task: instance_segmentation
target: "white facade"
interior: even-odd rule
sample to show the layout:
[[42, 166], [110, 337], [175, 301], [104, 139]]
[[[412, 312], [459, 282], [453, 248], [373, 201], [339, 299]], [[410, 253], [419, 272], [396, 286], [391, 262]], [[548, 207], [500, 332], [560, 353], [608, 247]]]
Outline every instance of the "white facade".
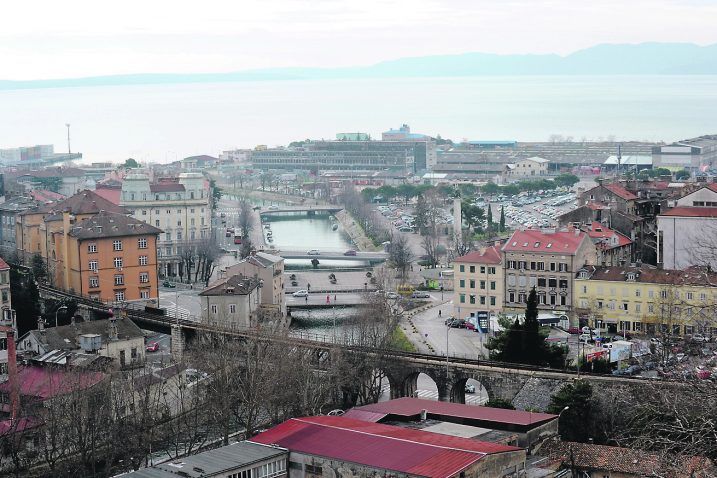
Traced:
[[255, 280], [238, 276], [233, 276], [207, 289], [200, 294], [202, 307], [202, 318], [203, 322], [219, 327], [235, 329], [247, 328], [255, 326], [257, 322], [257, 312], [260, 306], [260, 291], [259, 282]]
[[278, 305], [283, 315], [286, 311], [286, 307], [284, 283], [284, 258], [277, 256], [260, 252], [256, 252], [255, 254], [227, 268], [226, 273], [227, 277], [229, 277], [240, 274], [246, 277], [255, 277], [262, 282], [262, 286], [260, 302], [265, 305]]
[[509, 171], [509, 174], [513, 176], [544, 176], [548, 174], [548, 170], [549, 160], [538, 157], [533, 157], [518, 161], [514, 164], [514, 168]]
[[199, 173], [181, 173], [176, 181], [151, 183], [147, 175], [140, 173], [128, 174], [123, 182], [120, 203], [131, 211], [133, 217], [161, 229], [157, 249], [157, 255], [160, 266], [159, 272], [161, 276], [174, 277], [178, 275], [181, 264], [178, 250], [188, 245], [198, 246], [211, 239], [211, 191], [203, 175]]

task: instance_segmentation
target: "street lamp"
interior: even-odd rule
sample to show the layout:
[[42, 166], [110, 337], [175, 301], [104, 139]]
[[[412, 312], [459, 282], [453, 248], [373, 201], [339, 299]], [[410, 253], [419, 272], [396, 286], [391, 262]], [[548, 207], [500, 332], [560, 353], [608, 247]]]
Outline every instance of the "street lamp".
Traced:
[[58, 314], [60, 310], [66, 310], [68, 309], [67, 306], [63, 305], [57, 308], [59, 309], [56, 310], [55, 319], [55, 327], [59, 326], [58, 325]]

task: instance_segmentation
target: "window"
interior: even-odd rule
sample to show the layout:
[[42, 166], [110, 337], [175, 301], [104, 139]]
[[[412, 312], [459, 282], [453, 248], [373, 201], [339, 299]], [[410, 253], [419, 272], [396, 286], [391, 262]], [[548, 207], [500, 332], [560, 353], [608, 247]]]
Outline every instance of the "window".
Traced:
[[171, 241], [172, 239], [172, 237], [171, 232], [166, 232], [165, 237], [165, 238], [167, 241]]
[[693, 298], [693, 293], [691, 292], [687, 292], [686, 295], [687, 300], [692, 300]]
[[89, 283], [89, 287], [91, 288], [95, 288], [99, 287], [99, 278], [95, 276], [96, 277], [90, 277]]
[[121, 269], [123, 266], [123, 259], [119, 257], [115, 257], [114, 260], [114, 267], [117, 269]]
[[139, 256], [139, 265], [145, 266], [148, 265], [148, 256], [144, 255], [143, 256]]
[[480, 266], [480, 273], [484, 274], [486, 271], [486, 267], [484, 266]]
[[460, 294], [459, 298], [459, 302], [461, 303], [465, 303], [465, 294]]
[[195, 209], [193, 207], [191, 210], [190, 208], [190, 213], [193, 213], [191, 214], [195, 213]]
[[636, 297], [640, 297], [641, 295], [641, 291], [640, 289], [636, 289], [635, 294]]
[[516, 276], [511, 274], [512, 275], [508, 275], [507, 280], [507, 284], [510, 286], [515, 286], [516, 284]]
[[551, 271], [555, 271], [556, 269], [556, 264], [551, 262], [550, 264], [550, 268], [549, 270]]
[[236, 313], [236, 305], [234, 304], [230, 304], [229, 307], [229, 312], [233, 314]]
[[622, 310], [626, 312], [630, 309], [629, 308], [628, 303], [622, 303]]
[[485, 305], [486, 303], [486, 297], [484, 296], [480, 296], [480, 303], [481, 305]]
[[459, 284], [460, 288], [465, 288], [465, 281], [464, 279], [460, 279]]
[[546, 287], [546, 279], [544, 278], [538, 278], [537, 283], [538, 283], [538, 287]]
[[160, 227], [160, 220], [155, 220], [155, 225], [156, 227]]
[[579, 306], [582, 308], [586, 308], [588, 305], [588, 301], [585, 299], [580, 299], [579, 302]]
[[597, 301], [597, 307], [598, 309], [602, 309], [603, 307], [603, 302], [601, 301]]
[[476, 284], [475, 280], [471, 279], [469, 282], [470, 284], [470, 288], [474, 289], [475, 288], [475, 284]]
[[566, 279], [560, 279], [559, 282], [559, 287], [562, 289], [567, 289], [568, 287], [568, 280]]
[[114, 278], [114, 284], [117, 285], [124, 285], [124, 279], [123, 275], [115, 275]]
[[145, 216], [147, 215], [147, 211], [146, 210], [142, 210], [142, 215]]
[[141, 289], [143, 290], [140, 290], [140, 298], [143, 299], [149, 299], [149, 290], [145, 289]]
[[469, 298], [469, 302], [470, 304], [474, 304], [476, 303], [475, 299], [475, 295], [474, 294], [470, 294]]
[[560, 298], [560, 305], [563, 306], [567, 305], [567, 297], [563, 295], [561, 295]]
[[471, 273], [475, 273], [475, 266], [469, 266], [469, 272]]
[[496, 281], [490, 281], [490, 290], [496, 290]]
[[160, 210], [158, 209], [156, 209], [155, 212], [155, 214], [158, 214], [156, 215], [160, 214]]
[[557, 279], [553, 278], [549, 278], [551, 279], [548, 279], [548, 286], [551, 288], [556, 288], [557, 286]]
[[116, 291], [115, 294], [115, 301], [116, 301], [120, 302], [125, 300], [125, 295], [124, 291]]
[[182, 221], [180, 220], [177, 221], [177, 226], [182, 226]]
[[310, 474], [318, 475], [322, 475], [322, 467], [319, 465], [313, 465], [305, 464], [305, 473]]
[[667, 294], [668, 296], [667, 290], [661, 290], [660, 293], [660, 297], [664, 299], [667, 298]]
[[648, 292], [648, 297], [650, 298], [654, 298], [654, 292], [651, 288]]
[[511, 269], [516, 269], [516, 261], [508, 261], [508, 268]]
[[544, 294], [540, 294], [538, 297], [540, 306], [541, 305], [545, 305], [546, 303], [546, 297]]
[[460, 265], [459, 268], [460, 272], [465, 272], [465, 267], [464, 265]]
[[139, 275], [139, 282], [142, 283], [148, 283], [149, 281], [149, 274], [146, 272], [141, 272]]
[[142, 249], [146, 249], [147, 247], [147, 239], [145, 238], [139, 238], [138, 241], [138, 248]]
[[89, 262], [89, 270], [96, 271], [98, 270], [98, 263], [96, 260], [92, 260], [90, 261]]
[[131, 358], [134, 360], [138, 359], [137, 358], [137, 349], [138, 348], [135, 347], [131, 348]]
[[532, 270], [536, 270], [536, 262], [532, 261], [530, 263], [530, 269]]
[[566, 263], [559, 263], [559, 271], [562, 272], [567, 272], [568, 270], [568, 264]]
[[706, 294], [704, 293], [700, 293], [699, 298], [700, 296], [700, 301], [705, 301], [706, 299]]
[[122, 241], [120, 240], [114, 240], [113, 243], [113, 250], [116, 251], [121, 251], [122, 249]]
[[518, 301], [519, 303], [523, 303], [526, 302], [526, 295], [523, 293], [519, 293], [518, 296]]
[[496, 297], [492, 296], [490, 298], [490, 304], [491, 306], [495, 306], [496, 304]]
[[482, 280], [480, 282], [480, 289], [485, 289], [486, 287], [486, 281]]
[[491, 274], [496, 274], [496, 268], [494, 267], [489, 267], [488, 269], [488, 273]]
[[211, 307], [211, 311], [213, 314], [217, 314], [218, 310], [217, 306], [216, 304], [212, 304]]
[[541, 271], [545, 270], [545, 266], [544, 262], [537, 262], [537, 270]]
[[519, 276], [518, 279], [518, 283], [519, 287], [525, 287], [527, 282], [527, 280], [525, 276]]
[[582, 286], [582, 293], [585, 294], [587, 293], [587, 286]]
[[648, 313], [654, 313], [654, 305], [652, 304], [648, 304]]
[[635, 304], [635, 311], [638, 313], [642, 312], [641, 311], [641, 304]]
[[508, 297], [508, 301], [511, 303], [514, 303], [515, 301], [515, 294], [513, 293], [509, 293]]
[[177, 232], [177, 240], [181, 240], [182, 238], [182, 231], [180, 230], [178, 231]]
[[97, 245], [93, 243], [88, 245], [88, 252], [91, 253], [96, 253], [97, 251]]

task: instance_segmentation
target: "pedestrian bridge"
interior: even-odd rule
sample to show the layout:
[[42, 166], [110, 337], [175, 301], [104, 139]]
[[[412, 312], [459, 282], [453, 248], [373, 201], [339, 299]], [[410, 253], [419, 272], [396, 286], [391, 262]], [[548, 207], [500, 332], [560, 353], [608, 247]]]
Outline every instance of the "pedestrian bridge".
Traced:
[[317, 215], [331, 215], [345, 209], [341, 206], [297, 205], [299, 206], [280, 206], [273, 209], [267, 209], [263, 210], [259, 213], [262, 218], [266, 216], [277, 215], [310, 215], [308, 216]]

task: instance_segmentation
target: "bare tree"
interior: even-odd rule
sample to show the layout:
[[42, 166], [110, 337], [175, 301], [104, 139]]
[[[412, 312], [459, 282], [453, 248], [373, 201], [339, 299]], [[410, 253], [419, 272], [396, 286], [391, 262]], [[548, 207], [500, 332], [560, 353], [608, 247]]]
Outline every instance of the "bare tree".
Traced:
[[388, 257], [389, 262], [393, 267], [397, 268], [400, 273], [401, 278], [405, 279], [407, 271], [414, 259], [414, 256], [407, 238], [403, 235], [399, 234], [391, 234], [390, 244], [388, 248], [389, 258]]
[[239, 201], [239, 208], [238, 225], [241, 231], [242, 238], [248, 238], [250, 233], [254, 228], [254, 219], [252, 206], [250, 202], [245, 198], [241, 198]]

